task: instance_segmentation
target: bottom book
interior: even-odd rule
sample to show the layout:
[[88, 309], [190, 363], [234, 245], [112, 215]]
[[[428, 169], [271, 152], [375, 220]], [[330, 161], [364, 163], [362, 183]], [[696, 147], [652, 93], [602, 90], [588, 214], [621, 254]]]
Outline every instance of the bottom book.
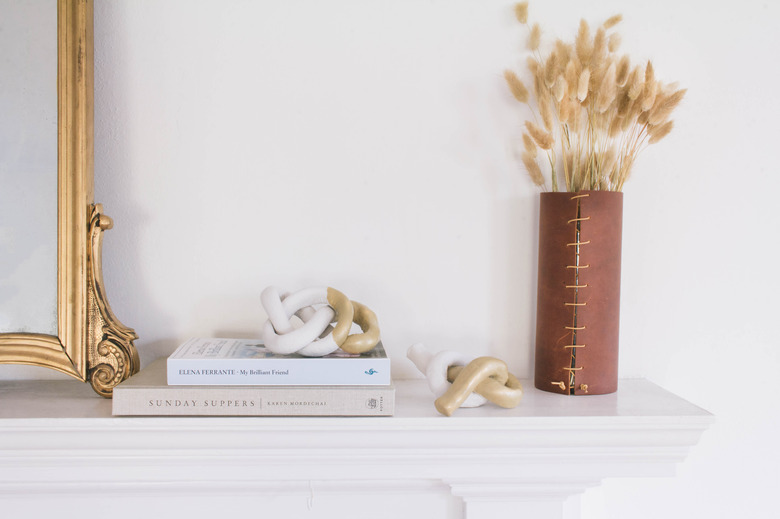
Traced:
[[116, 387], [113, 392], [112, 414], [120, 416], [154, 415], [159, 416], [387, 416], [393, 415], [395, 399], [395, 389], [393, 385], [377, 386], [214, 386], [166, 385], [166, 358], [154, 362]]

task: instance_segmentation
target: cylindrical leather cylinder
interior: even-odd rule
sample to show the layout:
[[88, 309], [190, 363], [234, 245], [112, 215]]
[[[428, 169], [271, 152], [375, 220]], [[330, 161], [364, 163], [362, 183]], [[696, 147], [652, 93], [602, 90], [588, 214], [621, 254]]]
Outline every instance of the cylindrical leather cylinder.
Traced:
[[535, 387], [542, 390], [569, 395], [595, 395], [615, 392], [617, 388], [623, 193], [619, 192], [599, 191], [541, 193], [535, 363]]

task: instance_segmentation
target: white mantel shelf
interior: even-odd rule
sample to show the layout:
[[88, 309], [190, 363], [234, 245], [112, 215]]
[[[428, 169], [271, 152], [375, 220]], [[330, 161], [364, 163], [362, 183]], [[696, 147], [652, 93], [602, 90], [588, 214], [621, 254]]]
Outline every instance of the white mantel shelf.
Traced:
[[508, 411], [490, 405], [474, 409], [459, 409], [450, 419], [437, 414], [424, 380], [398, 381], [395, 417], [348, 418], [210, 417], [111, 417], [111, 402], [94, 395], [88, 386], [68, 381], [0, 381], [0, 504], [55, 495], [91, 496], [111, 494], [220, 496], [273, 495], [292, 492], [362, 492], [399, 494], [445, 488], [462, 500], [463, 515], [469, 519], [494, 518], [498, 512], [507, 517], [578, 517], [577, 495], [607, 477], [673, 476], [676, 468], [713, 420], [713, 415], [645, 380], [621, 380], [618, 393], [600, 396], [568, 397], [534, 390], [531, 381], [523, 381], [526, 393], [519, 407]]

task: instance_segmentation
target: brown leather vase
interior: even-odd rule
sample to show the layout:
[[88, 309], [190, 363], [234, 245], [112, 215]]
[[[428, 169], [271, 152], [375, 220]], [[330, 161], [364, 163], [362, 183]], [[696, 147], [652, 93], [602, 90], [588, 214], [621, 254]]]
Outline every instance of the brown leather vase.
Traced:
[[535, 365], [535, 387], [542, 390], [569, 395], [595, 395], [615, 392], [617, 388], [622, 220], [623, 193], [604, 191], [541, 193]]

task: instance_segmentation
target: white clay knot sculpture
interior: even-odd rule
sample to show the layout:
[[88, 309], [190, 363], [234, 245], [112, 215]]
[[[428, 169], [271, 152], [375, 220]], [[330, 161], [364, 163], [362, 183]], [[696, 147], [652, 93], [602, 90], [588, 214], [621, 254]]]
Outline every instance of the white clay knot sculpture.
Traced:
[[505, 408], [512, 408], [518, 405], [522, 397], [522, 386], [516, 377], [509, 372], [506, 363], [494, 357], [482, 357], [476, 358], [451, 351], [443, 351], [433, 354], [419, 343], [408, 348], [407, 356], [426, 377], [429, 387], [436, 397], [435, 406], [440, 413], [450, 417], [458, 407], [479, 407], [488, 401]]
[[[379, 330], [377, 318], [373, 311], [360, 303], [350, 300], [341, 292], [329, 287], [319, 287], [304, 289], [294, 293], [284, 292], [275, 287], [268, 287], [261, 293], [261, 302], [269, 317], [262, 330], [264, 344], [272, 352], [282, 354], [298, 353], [305, 356], [316, 357], [327, 355], [340, 348], [348, 353], [359, 354], [373, 349], [379, 341]], [[291, 322], [292, 316], [297, 316], [304, 325], [296, 329]], [[349, 335], [353, 322], [359, 326], [363, 333]]]

